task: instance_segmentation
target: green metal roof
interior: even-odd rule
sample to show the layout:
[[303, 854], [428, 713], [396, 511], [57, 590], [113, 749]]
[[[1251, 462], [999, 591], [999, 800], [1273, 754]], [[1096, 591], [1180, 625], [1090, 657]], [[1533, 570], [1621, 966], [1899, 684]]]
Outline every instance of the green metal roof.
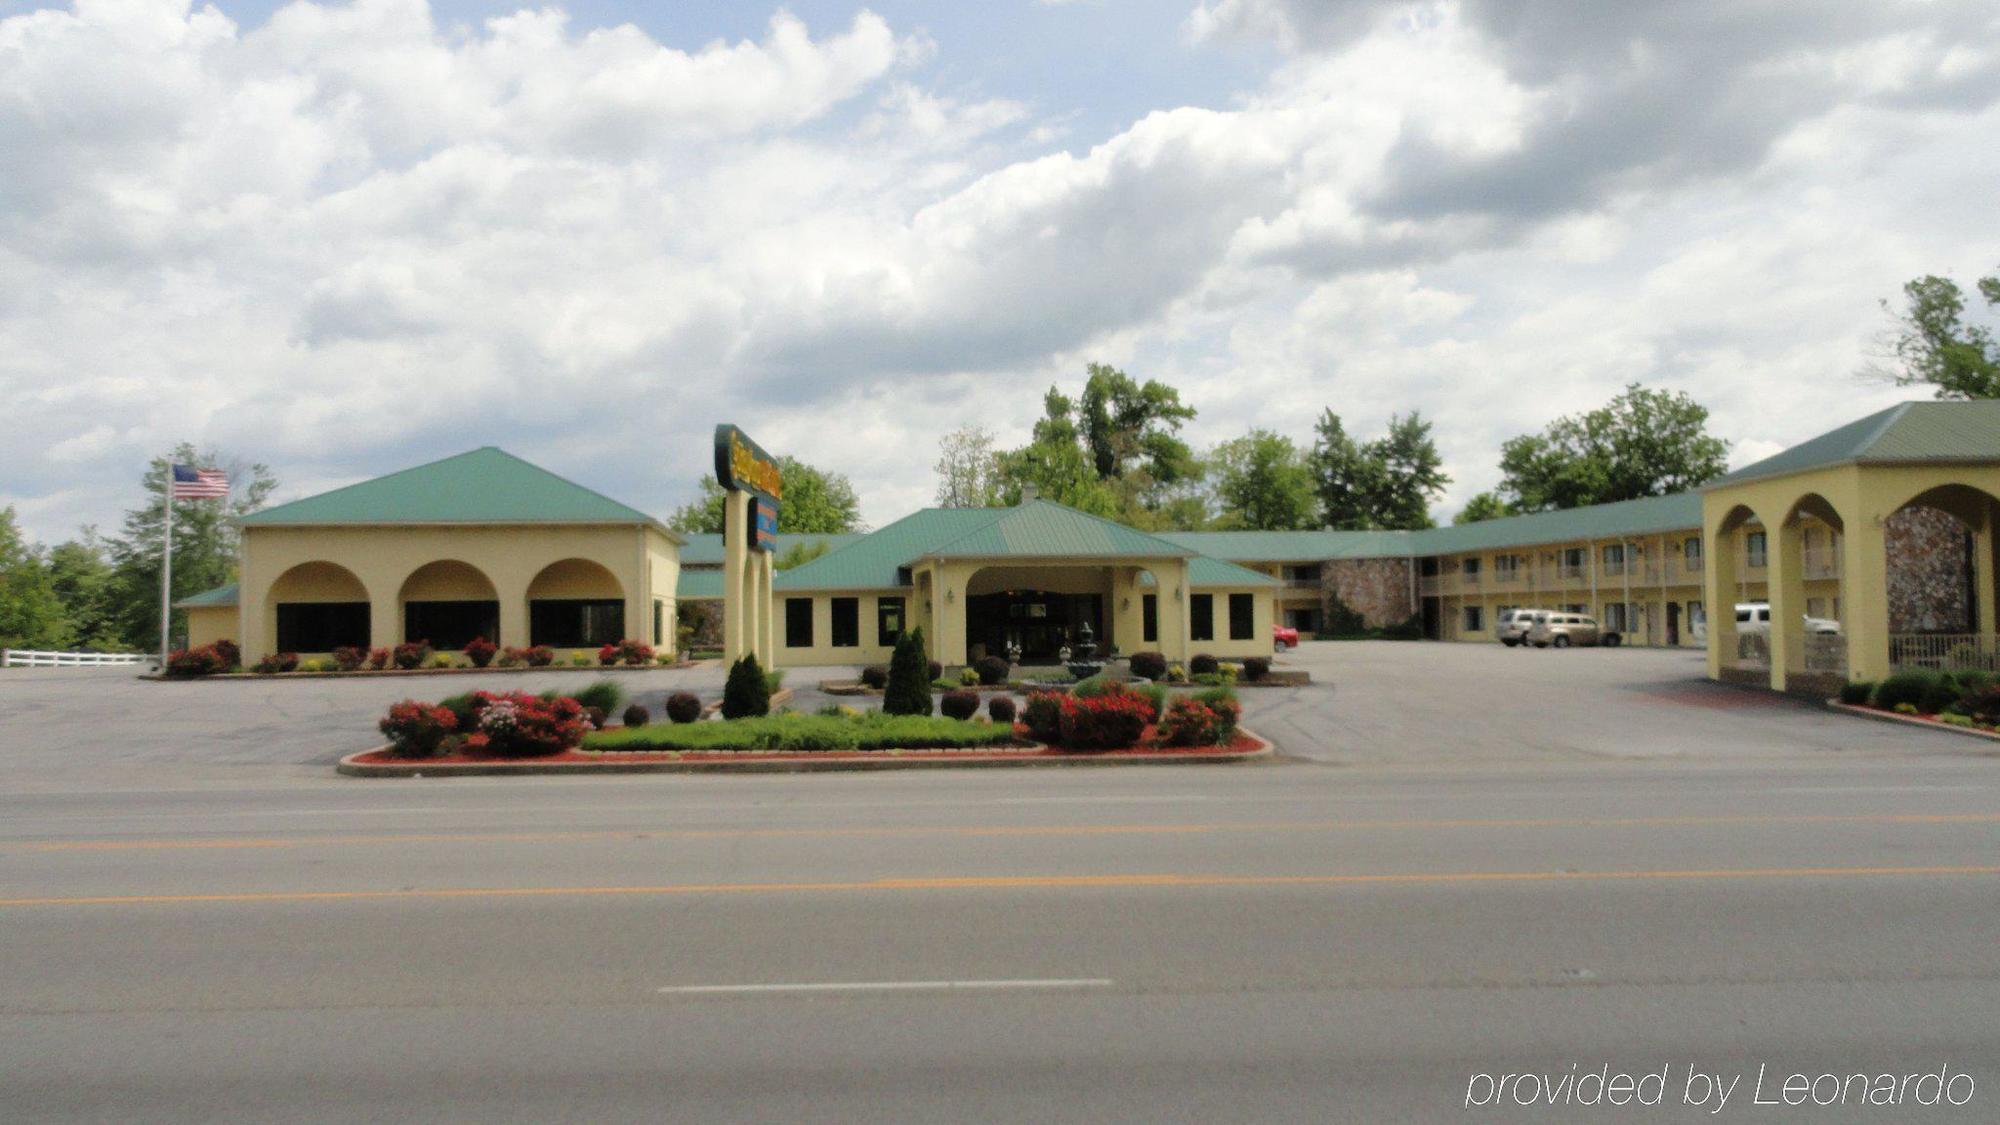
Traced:
[[1921, 401], [1903, 403], [1843, 426], [1727, 474], [1704, 487], [1710, 489], [1756, 479], [1799, 473], [1850, 463], [1908, 463], [2000, 460], [2000, 400], [1959, 402]]
[[937, 546], [960, 537], [1005, 515], [1013, 509], [922, 509], [801, 566], [775, 574], [773, 584], [775, 590], [832, 590], [898, 588], [898, 570]]
[[190, 596], [174, 603], [176, 608], [196, 608], [235, 607], [239, 600], [239, 583], [231, 583]]
[[378, 524], [508, 524], [541, 523], [662, 525], [646, 514], [491, 446], [482, 448], [253, 513], [240, 520], [246, 526]]
[[1347, 531], [1307, 530], [1303, 531], [1252, 531], [1158, 532], [1156, 536], [1207, 556], [1243, 562], [1310, 562], [1344, 558], [1402, 557], [1411, 554], [1411, 531]]
[[1585, 539], [1609, 539], [1700, 527], [1701, 521], [1701, 499], [1697, 492], [1684, 493], [1510, 517], [1412, 532], [1415, 555], [1428, 556]]
[[718, 569], [690, 569], [683, 567], [679, 572], [676, 589], [676, 598], [686, 600], [721, 599], [724, 591], [724, 573]]
[[1028, 557], [1145, 558], [1187, 557], [1196, 553], [1185, 547], [1135, 530], [1124, 525], [1047, 500], [1034, 500], [1012, 508], [995, 510], [993, 518], [948, 541], [925, 548], [919, 553], [924, 557], [953, 558]]
[[[679, 550], [682, 565], [719, 566], [724, 562], [723, 537], [720, 533], [683, 533], [684, 542]], [[828, 534], [806, 533], [781, 533], [776, 536], [776, 544], [779, 555], [800, 544], [824, 542], [833, 550], [864, 538], [867, 532]]]
[[[1189, 583], [1192, 588], [1223, 587], [1259, 587], [1280, 585], [1279, 581], [1260, 572], [1220, 559], [1196, 555], [1188, 560]], [[1148, 571], [1141, 571], [1138, 584], [1148, 587], [1155, 585], [1152, 574]]]

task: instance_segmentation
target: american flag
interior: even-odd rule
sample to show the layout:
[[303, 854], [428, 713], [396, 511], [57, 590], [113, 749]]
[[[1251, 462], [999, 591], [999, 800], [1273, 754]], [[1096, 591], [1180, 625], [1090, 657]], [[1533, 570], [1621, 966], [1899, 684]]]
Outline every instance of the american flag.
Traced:
[[229, 483], [227, 476], [222, 471], [175, 464], [171, 468], [171, 497], [178, 499], [203, 499], [224, 498], [228, 495]]

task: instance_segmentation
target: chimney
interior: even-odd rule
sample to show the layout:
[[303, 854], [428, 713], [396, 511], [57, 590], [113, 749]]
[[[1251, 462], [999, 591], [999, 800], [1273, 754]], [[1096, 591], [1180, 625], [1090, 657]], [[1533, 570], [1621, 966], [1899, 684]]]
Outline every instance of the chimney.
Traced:
[[1026, 482], [1021, 485], [1020, 502], [1024, 505], [1039, 499], [1039, 488], [1034, 482]]

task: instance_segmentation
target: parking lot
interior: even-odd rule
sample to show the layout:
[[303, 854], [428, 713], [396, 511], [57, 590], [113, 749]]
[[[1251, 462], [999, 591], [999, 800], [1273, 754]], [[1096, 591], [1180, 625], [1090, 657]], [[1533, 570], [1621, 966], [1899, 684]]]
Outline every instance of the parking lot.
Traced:
[[[1707, 682], [1700, 652], [1627, 649], [1528, 650], [1482, 645], [1373, 642], [1307, 644], [1283, 657], [1284, 664], [1312, 672], [1311, 687], [1243, 690], [1247, 723], [1292, 757], [1339, 764], [1394, 766], [1490, 765], [1511, 762], [1702, 759], [1728, 761], [1822, 755], [1981, 754], [1983, 742], [1836, 715], [1799, 701]], [[112, 767], [121, 776], [199, 784], [206, 780], [244, 781], [254, 766], [275, 779], [322, 776], [335, 758], [377, 742], [374, 723], [390, 702], [412, 696], [429, 700], [476, 687], [531, 690], [587, 684], [596, 673], [576, 671], [480, 676], [154, 683], [115, 669], [10, 670], [0, 676], [0, 781], [19, 787], [77, 784]], [[671, 689], [719, 694], [723, 670], [711, 667], [615, 673], [636, 697], [654, 706]], [[796, 709], [813, 709], [828, 701], [814, 687], [824, 677], [852, 675], [852, 668], [788, 669]]]

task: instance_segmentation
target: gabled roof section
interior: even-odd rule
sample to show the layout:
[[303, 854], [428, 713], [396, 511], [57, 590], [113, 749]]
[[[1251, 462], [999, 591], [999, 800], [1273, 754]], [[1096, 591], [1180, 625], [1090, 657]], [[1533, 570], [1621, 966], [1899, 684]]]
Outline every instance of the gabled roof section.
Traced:
[[936, 544], [919, 552], [920, 557], [955, 558], [1026, 557], [1145, 558], [1181, 558], [1197, 554], [1188, 548], [1052, 501], [1034, 500], [1012, 508], [993, 510], [996, 517], [947, 542]]
[[488, 446], [243, 516], [244, 526], [395, 524], [643, 524], [658, 528], [678, 541], [679, 537], [642, 512], [568, 480], [495, 447]]
[[933, 509], [924, 509], [882, 527], [801, 566], [775, 574], [773, 581], [774, 590], [847, 590], [895, 588], [904, 585], [897, 572], [933, 547], [964, 535], [1006, 514], [1013, 509]]
[[[1264, 587], [1281, 585], [1278, 580], [1262, 573], [1221, 559], [1201, 556], [1188, 559], [1188, 582], [1191, 587], [1197, 589], [1221, 587]], [[1139, 585], [1150, 588], [1157, 585], [1150, 570], [1141, 570], [1138, 575]]]
[[1241, 531], [1157, 532], [1157, 537], [1212, 557], [1240, 562], [1310, 562], [1346, 558], [1404, 557], [1412, 553], [1412, 533], [1407, 531], [1350, 531], [1306, 530], [1302, 531]]
[[[717, 533], [683, 533], [684, 540], [680, 550], [680, 561], [683, 566], [721, 566], [724, 561], [723, 535]], [[867, 533], [779, 533], [776, 537], [777, 554], [781, 554], [799, 545], [823, 542], [832, 550], [848, 545], [865, 537]]]
[[1705, 490], [1757, 479], [1794, 474], [1850, 463], [1895, 464], [2000, 460], [2000, 400], [1907, 402], [1847, 424], [1730, 473], [1705, 486]]
[[175, 608], [233, 608], [239, 604], [239, 583], [230, 583], [219, 587], [190, 596], [174, 603]]
[[1410, 533], [1418, 555], [1437, 555], [1588, 539], [1617, 538], [1699, 527], [1702, 521], [1700, 493], [1688, 492], [1570, 509], [1527, 514]]

